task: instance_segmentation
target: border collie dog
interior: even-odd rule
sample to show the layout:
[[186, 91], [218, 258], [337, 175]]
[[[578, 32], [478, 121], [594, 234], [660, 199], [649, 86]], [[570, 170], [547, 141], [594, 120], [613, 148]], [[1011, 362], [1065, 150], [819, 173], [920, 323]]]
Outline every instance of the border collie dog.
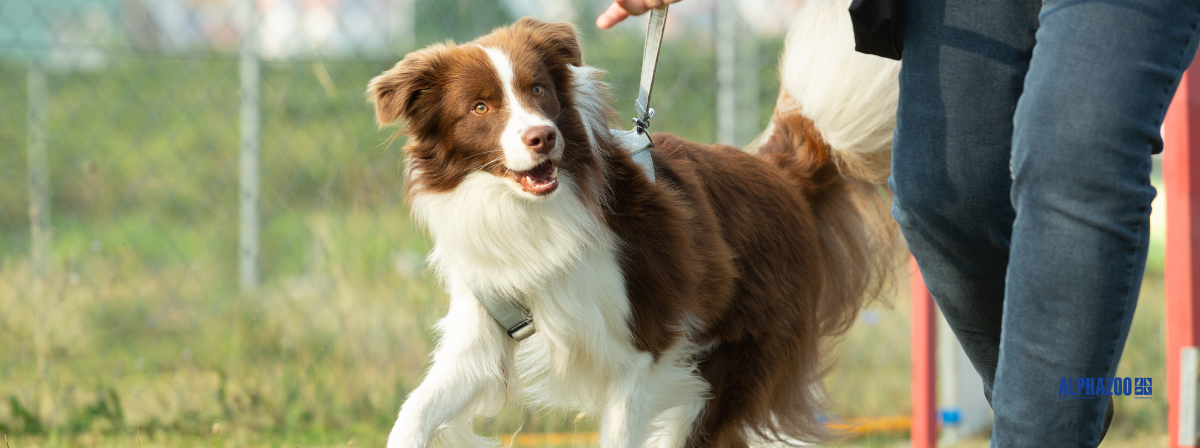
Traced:
[[[390, 448], [497, 446], [497, 441], [474, 434], [472, 419], [496, 414], [511, 400], [583, 411], [598, 417], [603, 448], [671, 447], [744, 447], [762, 441], [815, 441], [828, 436], [820, 419], [823, 394], [821, 379], [830, 366], [832, 342], [851, 325], [863, 303], [875, 295], [888, 262], [877, 184], [888, 175], [899, 63], [854, 53], [846, 0], [811, 1], [798, 15], [782, 59], [782, 90], [770, 125], [748, 149], [692, 143], [663, 133], [653, 136], [654, 181], [629, 157], [630, 145], [609, 129], [617, 120], [601, 70], [584, 65], [574, 26], [526, 19], [465, 44], [438, 44], [412, 53], [370, 82], [367, 93], [381, 125], [403, 122], [407, 198], [415, 219], [426, 228], [435, 244], [428, 261], [450, 295], [448, 314], [435, 325], [440, 338], [424, 381], [407, 397], [387, 443]], [[518, 299], [532, 316], [538, 332], [524, 341], [514, 341], [473, 295], [473, 286]]]

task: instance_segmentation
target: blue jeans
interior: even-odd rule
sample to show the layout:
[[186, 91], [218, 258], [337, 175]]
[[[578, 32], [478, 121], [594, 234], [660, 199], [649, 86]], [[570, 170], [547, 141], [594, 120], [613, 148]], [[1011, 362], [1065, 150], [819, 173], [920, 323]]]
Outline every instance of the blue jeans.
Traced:
[[914, 254], [929, 289], [984, 382], [984, 391], [996, 414], [991, 446], [1097, 446], [1108, 399], [1059, 399], [1059, 380], [1064, 377], [1114, 377], [1133, 316], [1147, 256], [1150, 204], [1156, 193], [1150, 182], [1152, 152], [1161, 148], [1160, 125], [1184, 69], [1191, 63], [1196, 47], [1200, 8], [1196, 3], [1155, 0], [1060, 1], [983, 1], [909, 0], [906, 12], [906, 36], [890, 186], [894, 193], [893, 214]]

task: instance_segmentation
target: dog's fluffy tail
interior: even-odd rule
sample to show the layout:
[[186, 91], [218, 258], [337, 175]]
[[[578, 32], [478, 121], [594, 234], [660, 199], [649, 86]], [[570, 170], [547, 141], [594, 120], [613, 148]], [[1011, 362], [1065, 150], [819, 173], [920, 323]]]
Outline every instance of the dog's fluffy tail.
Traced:
[[[790, 127], [793, 133], [807, 133], [806, 127], [811, 126], [822, 142], [832, 149], [841, 173], [853, 179], [883, 184], [890, 172], [890, 152], [898, 99], [898, 81], [900, 62], [856, 52], [851, 22], [847, 10], [851, 0], [811, 0], [801, 9], [792, 25], [781, 61], [781, 92], [772, 123], [752, 147], [764, 144], [783, 127]], [[811, 124], [800, 125], [804, 120]]]
[[820, 234], [822, 287], [816, 308], [827, 364], [814, 367], [805, 385], [795, 390], [795, 396], [772, 408], [773, 421], [757, 428], [760, 435], [807, 438], [822, 432], [813, 426], [814, 401], [820, 400], [820, 378], [831, 367], [829, 350], [840, 335], [849, 329], [864, 304], [878, 296], [893, 266], [892, 231], [881, 186], [889, 175], [892, 138], [898, 94], [899, 62], [855, 52], [852, 28], [847, 11], [850, 0], [810, 0], [793, 23], [781, 61], [781, 92], [770, 127], [748, 148], [787, 171], [810, 200]]

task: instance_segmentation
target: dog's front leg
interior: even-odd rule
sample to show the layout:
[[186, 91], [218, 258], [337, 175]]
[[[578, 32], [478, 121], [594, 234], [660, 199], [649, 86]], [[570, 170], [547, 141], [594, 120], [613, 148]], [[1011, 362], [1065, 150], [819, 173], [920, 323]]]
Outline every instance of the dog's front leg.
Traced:
[[388, 448], [426, 448], [439, 430], [454, 432], [445, 436], [456, 445], [488, 445], [485, 440], [474, 436], [470, 423], [473, 416], [495, 414], [501, 410], [506, 400], [508, 375], [512, 370], [511, 366], [515, 344], [474, 297], [466, 285], [456, 281], [452, 281], [449, 313], [435, 325], [441, 337], [433, 357], [434, 361], [424, 380], [409, 396], [403, 405], [388, 441]]
[[652, 398], [645, 384], [652, 361], [649, 354], [640, 353], [637, 362], [638, 365], [623, 371], [613, 385], [601, 421], [600, 448], [640, 448], [646, 440], [649, 423], [653, 416]]

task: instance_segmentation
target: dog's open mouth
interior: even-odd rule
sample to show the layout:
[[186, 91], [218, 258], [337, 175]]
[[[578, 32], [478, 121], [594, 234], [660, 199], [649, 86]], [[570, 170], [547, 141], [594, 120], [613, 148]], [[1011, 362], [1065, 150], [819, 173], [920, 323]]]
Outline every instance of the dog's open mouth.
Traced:
[[508, 170], [507, 175], [521, 186], [522, 190], [536, 196], [540, 196], [548, 194], [554, 191], [558, 185], [558, 169], [552, 161], [547, 160], [527, 171], [516, 171]]

